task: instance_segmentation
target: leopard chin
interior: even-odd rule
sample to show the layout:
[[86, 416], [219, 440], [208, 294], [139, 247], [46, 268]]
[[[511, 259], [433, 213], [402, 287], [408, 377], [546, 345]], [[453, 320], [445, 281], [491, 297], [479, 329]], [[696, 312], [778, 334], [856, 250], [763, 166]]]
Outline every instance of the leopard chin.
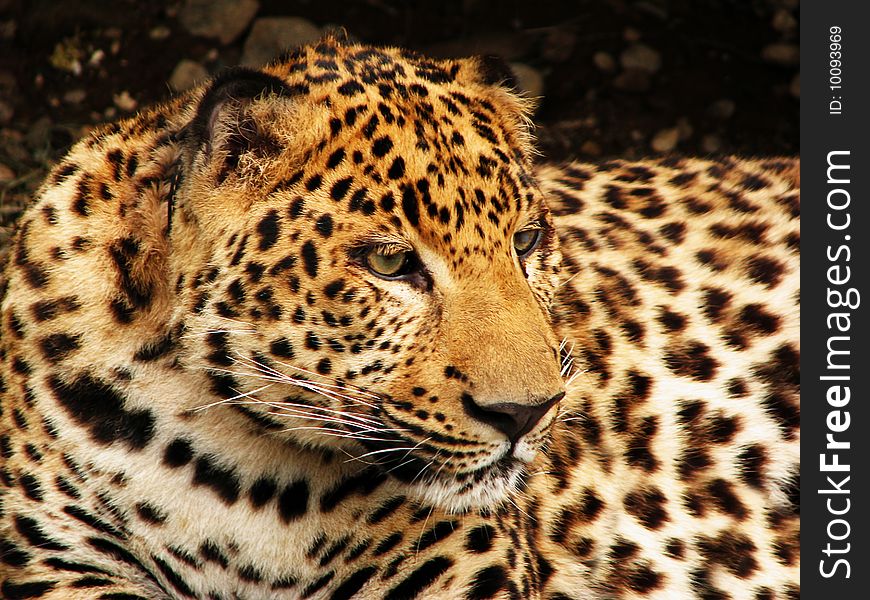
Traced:
[[512, 457], [506, 456], [489, 465], [461, 476], [434, 477], [430, 480], [420, 481], [409, 486], [409, 494], [425, 504], [437, 507], [451, 514], [460, 514], [472, 511], [494, 511], [515, 496], [518, 491], [524, 488], [528, 472], [526, 464]]

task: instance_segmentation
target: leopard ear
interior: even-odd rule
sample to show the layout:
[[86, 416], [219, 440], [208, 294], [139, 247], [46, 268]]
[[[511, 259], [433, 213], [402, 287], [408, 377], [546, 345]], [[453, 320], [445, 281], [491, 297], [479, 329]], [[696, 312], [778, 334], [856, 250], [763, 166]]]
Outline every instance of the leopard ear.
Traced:
[[496, 106], [501, 118], [512, 124], [516, 135], [517, 147], [525, 158], [530, 160], [534, 153], [531, 116], [535, 111], [537, 100], [524, 94], [520, 89], [516, 75], [507, 62], [497, 55], [480, 55], [462, 60], [463, 65], [459, 75], [466, 82], [474, 86], [487, 88], [485, 92], [490, 102]]
[[490, 85], [495, 85], [513, 89], [517, 89], [517, 81], [513, 71], [503, 58], [497, 55], [484, 55], [477, 57], [478, 65], [478, 71], [480, 75], [482, 83]]
[[291, 90], [280, 78], [255, 70], [239, 67], [225, 71], [216, 78], [200, 100], [195, 115], [185, 130], [184, 141], [187, 166], [205, 167], [199, 160], [211, 165], [216, 159], [223, 163], [217, 170], [218, 183], [222, 182], [230, 171], [238, 165], [240, 156], [248, 152], [258, 152], [266, 150], [263, 146], [275, 145], [275, 140], [264, 132], [262, 126], [252, 115], [249, 109], [254, 102], [292, 96]]

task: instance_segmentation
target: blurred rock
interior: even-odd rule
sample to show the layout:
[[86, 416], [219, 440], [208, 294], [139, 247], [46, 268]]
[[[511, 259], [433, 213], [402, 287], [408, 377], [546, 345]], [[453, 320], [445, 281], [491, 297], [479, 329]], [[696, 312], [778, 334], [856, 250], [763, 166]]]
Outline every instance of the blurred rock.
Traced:
[[653, 137], [650, 143], [651, 148], [655, 151], [661, 153], [665, 153], [673, 150], [677, 145], [680, 135], [679, 129], [675, 127], [659, 130]]
[[254, 22], [250, 33], [245, 41], [241, 61], [242, 65], [254, 67], [259, 67], [273, 59], [282, 52], [290, 48], [316, 41], [322, 36], [319, 28], [306, 19], [294, 17], [268, 17], [258, 19]]
[[131, 112], [135, 110], [138, 104], [136, 100], [130, 95], [129, 91], [125, 90], [117, 94], [113, 94], [113, 102], [118, 109], [127, 112]]
[[4, 125], [9, 123], [14, 115], [14, 110], [13, 106], [4, 100], [0, 100], [0, 125]]
[[0, 21], [0, 39], [5, 40], [13, 40], [15, 36], [17, 29], [17, 22], [13, 20], [7, 20], [5, 21]]
[[692, 126], [690, 122], [687, 117], [681, 117], [677, 119], [676, 127], [678, 131], [679, 137], [679, 141], [685, 141], [691, 138], [694, 131]]
[[0, 129], [0, 154], [11, 163], [18, 163], [25, 164], [31, 161], [32, 157], [29, 150], [24, 143], [25, 137], [23, 133], [9, 128]]
[[642, 36], [640, 31], [632, 27], [626, 27], [623, 32], [623, 39], [628, 42], [636, 42], [640, 40]]
[[710, 154], [716, 153], [720, 150], [722, 145], [721, 141], [719, 137], [713, 134], [704, 135], [701, 141], [701, 147], [704, 152]]
[[516, 79], [519, 90], [525, 97], [536, 98], [542, 96], [544, 89], [544, 80], [542, 75], [534, 68], [523, 63], [518, 63], [514, 62], [509, 65]]
[[602, 155], [602, 150], [600, 146], [596, 141], [592, 140], [587, 140], [581, 145], [580, 149], [581, 153], [591, 156], [597, 157]]
[[101, 49], [96, 49], [91, 55], [88, 61], [88, 66], [98, 67], [105, 57], [105, 52]]
[[633, 8], [647, 15], [650, 15], [659, 19], [665, 21], [669, 18], [668, 7], [668, 3], [664, 3], [656, 0], [648, 1], [642, 0], [638, 0], [633, 3]]
[[75, 105], [81, 104], [87, 97], [87, 93], [84, 89], [80, 88], [77, 88], [66, 91], [63, 95], [63, 101], [68, 104]]
[[203, 65], [193, 60], [185, 59], [179, 62], [174, 69], [170, 77], [169, 82], [170, 87], [176, 92], [180, 92], [185, 91], [193, 87], [198, 83], [208, 79], [209, 74]]
[[772, 27], [777, 31], [784, 34], [789, 34], [795, 31], [799, 24], [789, 10], [784, 9], [780, 9], [775, 12], [772, 21]]
[[564, 62], [570, 58], [573, 52], [576, 41], [576, 34], [572, 30], [557, 27], [549, 31], [545, 37], [542, 44], [541, 53], [542, 58], [547, 61], [557, 63]]
[[799, 48], [797, 45], [788, 43], [775, 43], [765, 46], [762, 50], [761, 55], [762, 59], [768, 62], [784, 66], [794, 66], [799, 64], [800, 56]]
[[224, 45], [228, 44], [237, 38], [248, 26], [259, 8], [259, 2], [255, 0], [185, 0], [178, 17], [183, 27], [192, 34], [205, 37], [216, 38]]
[[163, 25], [158, 25], [160, 26], [155, 27], [149, 31], [149, 38], [153, 40], [163, 40], [168, 38], [171, 34], [171, 30], [167, 26]]
[[451, 40], [435, 43], [422, 48], [423, 53], [434, 58], [453, 58], [473, 56], [498, 56], [507, 62], [516, 60], [527, 54], [531, 44], [528, 36], [519, 35], [514, 33], [477, 34], [467, 38]]
[[[8, 222], [10, 221], [9, 217], [17, 218], [23, 210], [23, 206], [17, 203], [15, 204], [8, 204], [4, 203], [0, 205], [0, 217], [7, 217], [5, 218], [0, 218], [0, 221], [4, 221]], [[9, 249], [3, 249], [7, 251]]]
[[626, 70], [635, 69], [654, 74], [661, 68], [661, 58], [659, 52], [652, 48], [643, 44], [634, 44], [623, 51], [620, 57], [620, 61], [622, 65]]
[[651, 83], [651, 74], [645, 70], [635, 69], [627, 69], [614, 78], [613, 85], [618, 89], [630, 92], [644, 92], [650, 89]]
[[790, 84], [789, 89], [790, 94], [796, 98], [800, 98], [800, 74], [795, 75]]
[[9, 182], [16, 178], [15, 172], [9, 167], [1, 163], [0, 164], [0, 184]]
[[17, 83], [17, 79], [12, 72], [4, 70], [0, 70], [0, 96], [10, 97], [16, 93], [18, 87]]
[[57, 69], [71, 73], [77, 76], [82, 73], [82, 66], [81, 61], [83, 57], [83, 51], [80, 45], [80, 40], [76, 37], [68, 37], [59, 42], [55, 45], [52, 53], [49, 59], [50, 64]]
[[616, 68], [616, 62], [612, 55], [607, 52], [599, 51], [593, 54], [592, 58], [593, 62], [598, 69], [604, 72], [609, 73], [614, 72]]
[[32, 123], [25, 136], [25, 141], [28, 147], [32, 150], [42, 150], [49, 146], [52, 126], [52, 121], [48, 116], [44, 116]]
[[724, 120], [729, 119], [734, 113], [736, 109], [736, 105], [734, 101], [730, 99], [724, 98], [714, 102], [708, 107], [707, 111], [712, 117]]

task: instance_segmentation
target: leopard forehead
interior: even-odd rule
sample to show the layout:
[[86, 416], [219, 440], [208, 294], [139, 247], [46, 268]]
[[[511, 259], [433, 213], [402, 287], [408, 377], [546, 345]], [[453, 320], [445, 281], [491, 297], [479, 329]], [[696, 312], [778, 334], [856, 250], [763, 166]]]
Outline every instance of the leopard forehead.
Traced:
[[[505, 244], [521, 219], [534, 220], [547, 214], [530, 173], [530, 138], [525, 101], [491, 80], [484, 61], [469, 59], [436, 62], [404, 51], [325, 43], [300, 49], [254, 76], [274, 78], [267, 90], [278, 93], [248, 109], [225, 114], [214, 105], [221, 103], [221, 94], [236, 94], [232, 72], [216, 81], [202, 99], [199, 114], [188, 129], [207, 146], [204, 168], [214, 177], [191, 189], [192, 194], [215, 185], [247, 198], [252, 209], [275, 200], [284, 209], [278, 218], [317, 217], [321, 234], [330, 234], [337, 216], [344, 216], [370, 237], [411, 237], [457, 262], [474, 252], [485, 257]], [[214, 223], [225, 228], [225, 214], [218, 212]], [[319, 243], [326, 246], [329, 235], [322, 235]], [[228, 79], [228, 91], [218, 92]], [[224, 128], [213, 123], [224, 119]]]

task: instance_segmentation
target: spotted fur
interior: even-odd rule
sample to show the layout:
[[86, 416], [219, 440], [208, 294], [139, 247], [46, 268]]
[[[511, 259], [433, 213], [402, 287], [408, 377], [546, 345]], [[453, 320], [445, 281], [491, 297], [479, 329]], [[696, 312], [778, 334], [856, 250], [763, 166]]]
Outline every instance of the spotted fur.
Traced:
[[[270, 598], [468, 598], [790, 598], [799, 595], [798, 517], [793, 503], [799, 440], [798, 364], [799, 167], [796, 160], [683, 159], [534, 167], [526, 101], [509, 91], [504, 69], [489, 59], [433, 61], [402, 50], [348, 45], [329, 39], [294, 52], [261, 71], [234, 70], [175, 100], [98, 131], [82, 142], [53, 170], [20, 224], [7, 269], [9, 284], [2, 306], [0, 450], [0, 595], [9, 599]], [[417, 266], [399, 279], [380, 278], [366, 268], [365, 255], [373, 249], [413, 250]], [[541, 230], [536, 248], [521, 257], [513, 246], [514, 233], [528, 227]]]

